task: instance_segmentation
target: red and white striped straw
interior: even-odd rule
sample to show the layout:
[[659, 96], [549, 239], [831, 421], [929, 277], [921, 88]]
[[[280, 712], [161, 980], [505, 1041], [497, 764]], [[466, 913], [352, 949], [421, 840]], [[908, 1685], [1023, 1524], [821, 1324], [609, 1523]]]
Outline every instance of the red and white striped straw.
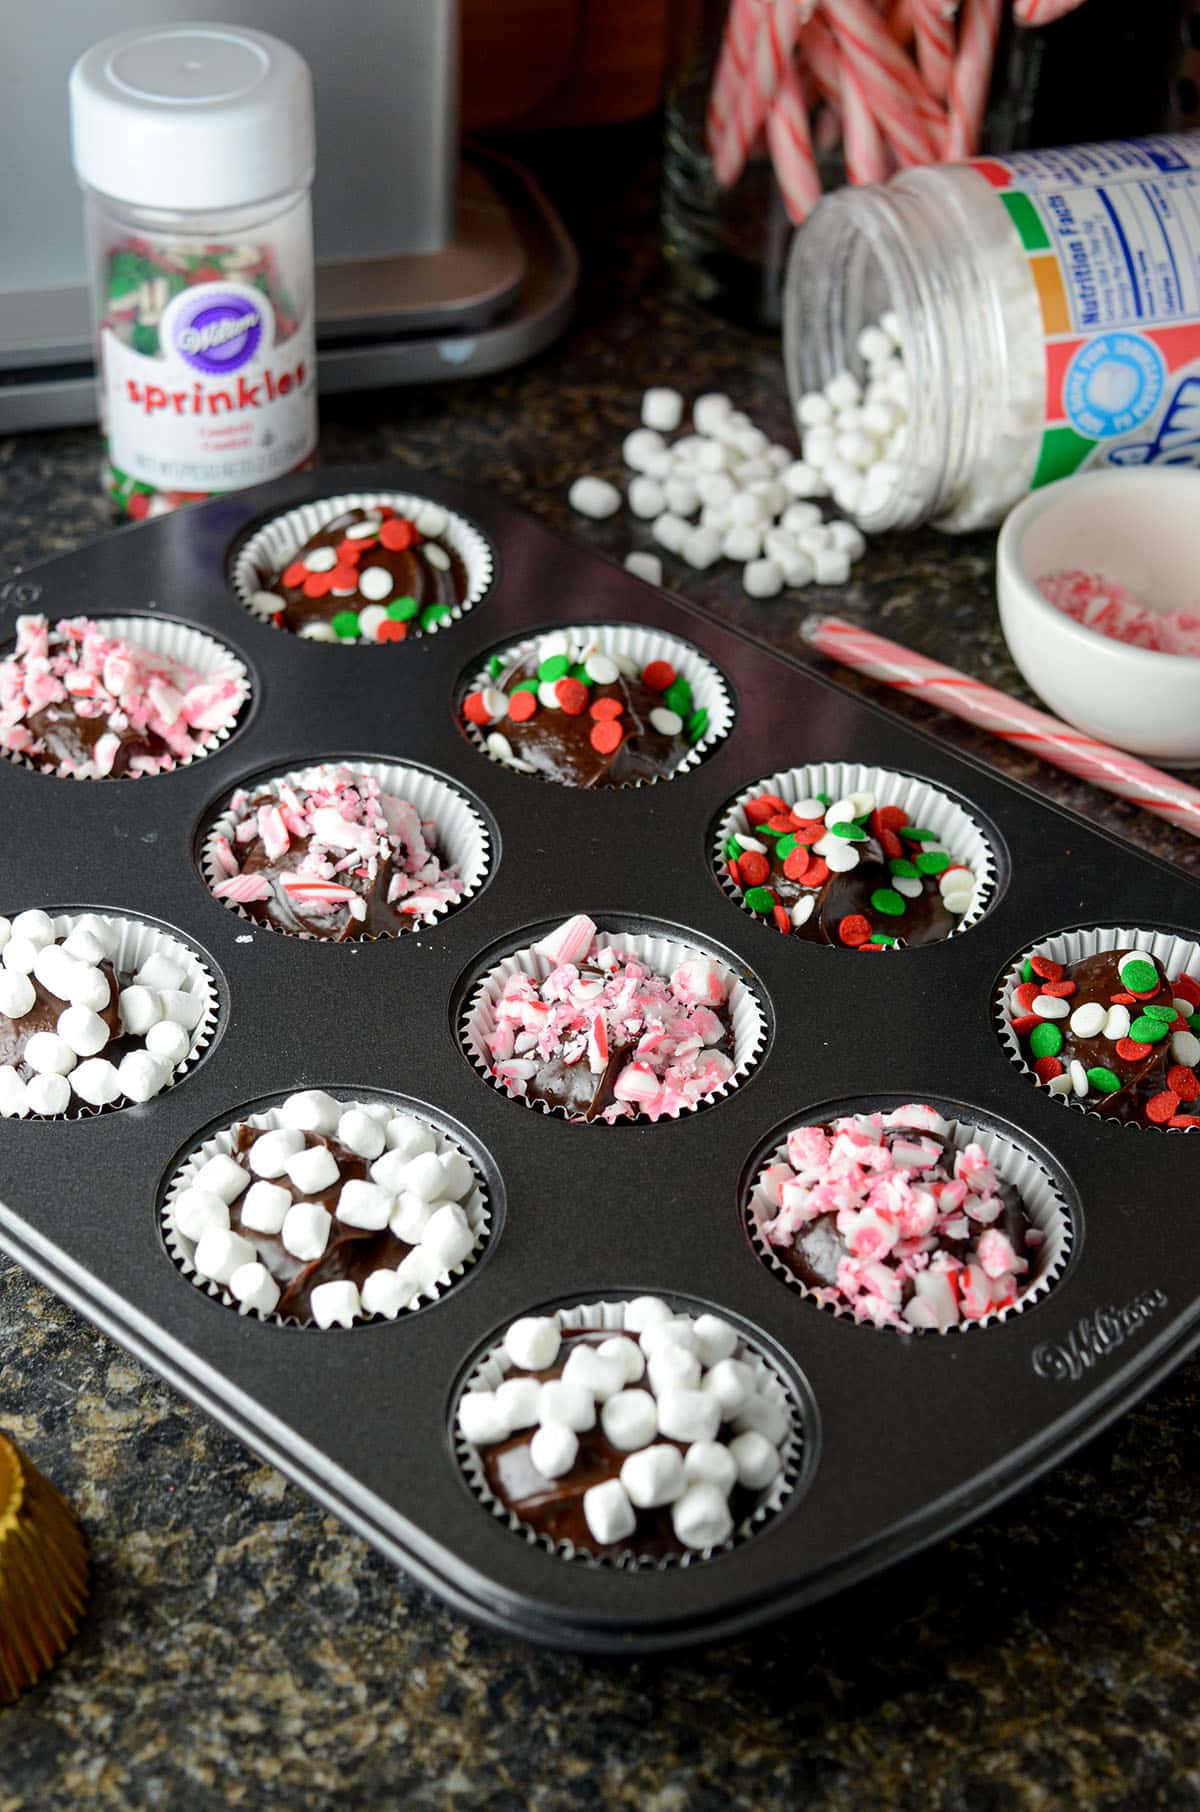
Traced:
[[974, 155], [979, 146], [1000, 25], [1002, 0], [963, 0], [959, 23], [959, 43], [951, 74], [948, 119], [941, 154], [944, 161], [957, 162]]
[[837, 617], [809, 617], [802, 630], [805, 641], [831, 659], [928, 702], [1028, 752], [1200, 837], [1200, 791], [1120, 750], [1111, 747], [956, 670]]
[[767, 116], [766, 131], [775, 174], [789, 219], [799, 225], [820, 199], [822, 188], [809, 128], [808, 112], [799, 78], [790, 63], [782, 77], [775, 99]]

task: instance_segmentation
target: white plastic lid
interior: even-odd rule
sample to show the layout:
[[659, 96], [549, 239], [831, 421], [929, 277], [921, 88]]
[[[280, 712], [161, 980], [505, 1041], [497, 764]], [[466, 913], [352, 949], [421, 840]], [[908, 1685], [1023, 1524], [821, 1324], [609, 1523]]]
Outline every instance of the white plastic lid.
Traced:
[[89, 187], [134, 206], [176, 211], [211, 211], [258, 203], [309, 185], [315, 153], [311, 76], [306, 62], [291, 46], [265, 32], [216, 24], [191, 24], [131, 31], [108, 38], [89, 49], [72, 68], [69, 85], [73, 158], [78, 177]]

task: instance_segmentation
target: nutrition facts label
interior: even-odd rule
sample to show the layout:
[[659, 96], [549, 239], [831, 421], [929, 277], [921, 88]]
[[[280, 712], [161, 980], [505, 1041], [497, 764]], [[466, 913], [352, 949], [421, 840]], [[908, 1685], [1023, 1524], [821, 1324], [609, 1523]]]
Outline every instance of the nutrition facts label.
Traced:
[[1074, 186], [1044, 192], [1036, 198], [1050, 239], [1060, 256], [1073, 328], [1078, 332], [1110, 327], [1143, 327], [1190, 318], [1200, 312], [1200, 170], [1155, 179], [1135, 178], [1088, 187]]

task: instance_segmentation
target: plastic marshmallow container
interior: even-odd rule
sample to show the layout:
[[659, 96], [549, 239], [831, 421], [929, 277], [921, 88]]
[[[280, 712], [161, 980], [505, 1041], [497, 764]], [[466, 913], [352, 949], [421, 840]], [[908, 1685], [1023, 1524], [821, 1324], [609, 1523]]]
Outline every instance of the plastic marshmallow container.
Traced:
[[929, 523], [959, 532], [996, 523], [1027, 490], [1085, 467], [1200, 463], [1200, 145], [1200, 132], [908, 170], [883, 185], [838, 190], [822, 201], [793, 243], [784, 301], [785, 350], [790, 391], [808, 460], [842, 506], [869, 532]]

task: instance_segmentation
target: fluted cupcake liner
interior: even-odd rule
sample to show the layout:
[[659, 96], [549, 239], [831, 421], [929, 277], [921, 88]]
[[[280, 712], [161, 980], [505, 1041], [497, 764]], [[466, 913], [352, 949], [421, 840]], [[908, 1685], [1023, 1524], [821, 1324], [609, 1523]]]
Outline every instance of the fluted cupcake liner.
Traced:
[[[733, 1032], [733, 1070], [728, 1080], [686, 1111], [693, 1112], [717, 1102], [738, 1086], [756, 1063], [766, 1038], [766, 1019], [759, 1001], [747, 982], [724, 959], [701, 943], [684, 942], [659, 935], [608, 933], [599, 927], [595, 941], [597, 948], [615, 947], [666, 977], [683, 962], [698, 955], [711, 957], [732, 979], [726, 1002]], [[503, 1080], [493, 1074], [493, 1058], [486, 1042], [495, 1029], [497, 1003], [508, 979], [519, 972], [541, 984], [557, 966], [533, 947], [525, 945], [491, 966], [474, 986], [460, 1025], [460, 1038], [465, 1053], [489, 1084], [530, 1109], [561, 1116], [573, 1124], [582, 1124], [561, 1107], [511, 1094]], [[649, 1124], [640, 1112], [620, 1123]], [[589, 1124], [606, 1124], [599, 1116]]]
[[[1030, 1222], [1044, 1235], [1037, 1274], [1013, 1303], [976, 1320], [960, 1320], [951, 1328], [939, 1330], [908, 1328], [908, 1334], [945, 1336], [991, 1327], [1027, 1311], [1041, 1301], [1061, 1276], [1070, 1257], [1074, 1236], [1070, 1210], [1059, 1188], [1043, 1164], [1021, 1144], [991, 1129], [946, 1115], [950, 1143], [957, 1151], [974, 1142], [981, 1146], [999, 1178], [1017, 1189]], [[855, 1320], [850, 1303], [830, 1300], [825, 1291], [808, 1286], [789, 1269], [766, 1237], [763, 1228], [779, 1212], [766, 1194], [761, 1177], [771, 1166], [788, 1162], [786, 1136], [764, 1159], [745, 1211], [752, 1244], [761, 1261], [789, 1288], [824, 1311]], [[832, 1116], [826, 1110], [811, 1116], [798, 1116], [789, 1127], [820, 1125], [858, 1110], [842, 1108]], [[870, 1332], [901, 1334], [901, 1330], [892, 1327], [876, 1328], [871, 1322], [855, 1321]]]
[[896, 771], [853, 763], [821, 763], [775, 772], [742, 791], [726, 808], [719, 822], [713, 847], [713, 860], [723, 889], [747, 916], [774, 929], [770, 921], [752, 911], [727, 870], [724, 848], [730, 836], [755, 835], [745, 817], [745, 805], [764, 792], [775, 793], [789, 805], [824, 794], [834, 801], [862, 792], [874, 792], [878, 806], [898, 806], [908, 813], [910, 823], [931, 829], [956, 862], [967, 864], [975, 876], [974, 898], [949, 936], [955, 936], [977, 923], [986, 911], [995, 888], [996, 860], [985, 832], [961, 805], [928, 781]]
[[[178, 1083], [195, 1064], [212, 1039], [218, 1015], [218, 992], [213, 976], [192, 947], [173, 934], [148, 923], [120, 914], [83, 910], [51, 915], [57, 941], [63, 939], [83, 920], [97, 920], [118, 930], [118, 942], [109, 960], [119, 977], [126, 977], [125, 986], [153, 955], [163, 955], [184, 969], [183, 991], [198, 997], [202, 1011], [195, 1027], [189, 1031], [190, 1046], [187, 1056], [173, 1067], [169, 1080], [149, 1105]], [[72, 1099], [71, 1105], [61, 1115], [22, 1115], [31, 1119], [79, 1120], [119, 1111], [138, 1104], [122, 1098], [98, 1108]]]
[[[173, 1209], [176, 1199], [192, 1186], [197, 1173], [212, 1157], [233, 1155], [236, 1128], [244, 1124], [261, 1131], [273, 1131], [285, 1125], [279, 1106], [251, 1114], [241, 1114], [191, 1150], [173, 1171], [160, 1208], [160, 1225], [166, 1249], [179, 1270], [194, 1286], [237, 1313], [266, 1324], [324, 1334], [353, 1332], [362, 1325], [388, 1325], [390, 1318], [379, 1315], [356, 1316], [352, 1329], [320, 1328], [315, 1321], [304, 1323], [274, 1312], [266, 1314], [237, 1301], [227, 1287], [197, 1274], [194, 1263], [195, 1243], [176, 1228]], [[423, 1121], [437, 1135], [439, 1151], [454, 1149], [470, 1163], [476, 1185], [460, 1205], [476, 1238], [474, 1251], [419, 1292], [401, 1313], [412, 1314], [441, 1298], [476, 1263], [486, 1247], [491, 1229], [491, 1216], [485, 1184], [472, 1151], [444, 1132], [437, 1123], [406, 1104], [347, 1096], [339, 1092], [333, 1096], [345, 1109], [356, 1108], [385, 1120], [403, 1112]]]
[[[233, 680], [245, 689], [242, 702], [231, 723], [202, 737], [201, 747], [189, 755], [164, 757], [161, 773], [171, 772], [209, 756], [229, 739], [248, 710], [252, 696], [251, 676], [245, 664], [217, 639], [186, 624], [160, 616], [97, 616], [90, 617], [114, 638], [120, 637], [163, 660], [188, 667], [207, 681]], [[155, 779], [157, 775], [138, 774], [115, 776], [57, 775], [23, 754], [0, 747], [0, 754], [15, 764], [43, 774], [52, 779], [70, 779], [102, 784], [111, 781]], [[75, 614], [86, 617], [86, 610]]]
[[[450, 616], [421, 631], [423, 635], [435, 634], [473, 609], [489, 591], [494, 577], [494, 557], [488, 540], [470, 521], [433, 499], [399, 491], [379, 491], [363, 493], [348, 493], [316, 500], [296, 507], [269, 521], [239, 547], [231, 569], [231, 585], [240, 602], [260, 621], [269, 622], [281, 599], [262, 590], [264, 578], [282, 572], [310, 538], [347, 510], [385, 505], [411, 521], [426, 507], [436, 507], [446, 517], [446, 527], [435, 537], [458, 553], [467, 575], [468, 589], [462, 603], [447, 606]], [[338, 639], [337, 644], [315, 643], [319, 646], [367, 646], [357, 639]]]
[[[462, 1394], [471, 1389], [495, 1389], [512, 1369], [501, 1340], [476, 1359], [452, 1407], [455, 1451], [466, 1482], [476, 1499], [525, 1542], [565, 1559], [599, 1570], [662, 1571], [685, 1568], [728, 1552], [746, 1541], [779, 1511], [798, 1483], [803, 1442], [803, 1421], [799, 1406], [780, 1372], [740, 1329], [736, 1356], [751, 1367], [758, 1389], [786, 1412], [791, 1430], [781, 1450], [783, 1468], [750, 1513], [722, 1545], [659, 1559], [640, 1556], [631, 1550], [621, 1550], [611, 1555], [597, 1555], [566, 1540], [556, 1541], [530, 1527], [496, 1497], [488, 1486], [479, 1449], [457, 1432], [457, 1406]], [[627, 1301], [600, 1301], [555, 1311], [555, 1318], [563, 1331], [592, 1329], [614, 1334], [624, 1331]], [[693, 1313], [691, 1305], [683, 1302], [675, 1312]], [[714, 1312], [696, 1305], [695, 1313]]]
[[76, 1518], [61, 1496], [4, 1435], [0, 1433], [0, 1704], [14, 1702], [56, 1662], [74, 1638], [87, 1603], [89, 1588], [89, 1560], [86, 1540]]
[[[440, 860], [458, 870], [463, 889], [458, 900], [437, 905], [407, 928], [415, 931], [461, 908], [477, 893], [487, 879], [491, 866], [490, 836], [483, 818], [458, 787], [429, 771], [395, 762], [332, 757], [278, 774], [255, 777], [239, 783], [240, 789], [254, 793], [265, 790], [277, 795], [284, 786], [308, 785], [315, 768], [344, 768], [377, 781], [383, 792], [409, 802], [424, 824], [431, 824]], [[201, 850], [201, 871], [210, 890], [226, 876], [217, 858], [216, 845], [221, 836], [232, 842], [238, 814], [227, 807], [209, 824]], [[238, 903], [223, 899], [222, 904], [258, 929], [320, 942], [315, 933], [289, 931], [251, 913]], [[368, 936], [351, 940], [356, 943], [376, 940]], [[403, 923], [399, 929], [391, 935], [405, 935]]]
[[[716, 745], [728, 735], [735, 717], [732, 695], [719, 669], [694, 647], [670, 634], [637, 624], [621, 623], [576, 624], [566, 623], [558, 627], [571, 637], [599, 641], [607, 654], [635, 661], [640, 670], [653, 661], [667, 661], [690, 683], [695, 708], [708, 710], [708, 723], [704, 734], [684, 755], [672, 773], [649, 780], [637, 780], [617, 784], [610, 790], [631, 790], [678, 777], [694, 769]], [[534, 771], [517, 756], [497, 755], [487, 745], [488, 736], [497, 732], [504, 736], [504, 722], [482, 728], [467, 721], [462, 725], [473, 744], [487, 758], [551, 784], [559, 784]], [[506, 666], [535, 649], [542, 636], [553, 632], [551, 626], [494, 652]], [[474, 672], [460, 696], [495, 685], [488, 663]]]
[[[1020, 985], [1023, 966], [1032, 956], [1041, 956], [1062, 964], [1072, 964], [1106, 950], [1141, 950], [1156, 960], [1170, 981], [1186, 974], [1200, 985], [1200, 942], [1142, 927], [1105, 928], [1068, 931], [1047, 937], [1022, 952], [1005, 973], [997, 993], [995, 1009], [999, 1038], [1011, 1061], [1036, 1087], [1043, 1087], [1026, 1060], [1008, 1017], [1014, 990]], [[1061, 1103], [1106, 1124], [1137, 1132], [1164, 1132], [1193, 1130], [1141, 1125], [1098, 1113], [1072, 1094], [1053, 1097]]]

